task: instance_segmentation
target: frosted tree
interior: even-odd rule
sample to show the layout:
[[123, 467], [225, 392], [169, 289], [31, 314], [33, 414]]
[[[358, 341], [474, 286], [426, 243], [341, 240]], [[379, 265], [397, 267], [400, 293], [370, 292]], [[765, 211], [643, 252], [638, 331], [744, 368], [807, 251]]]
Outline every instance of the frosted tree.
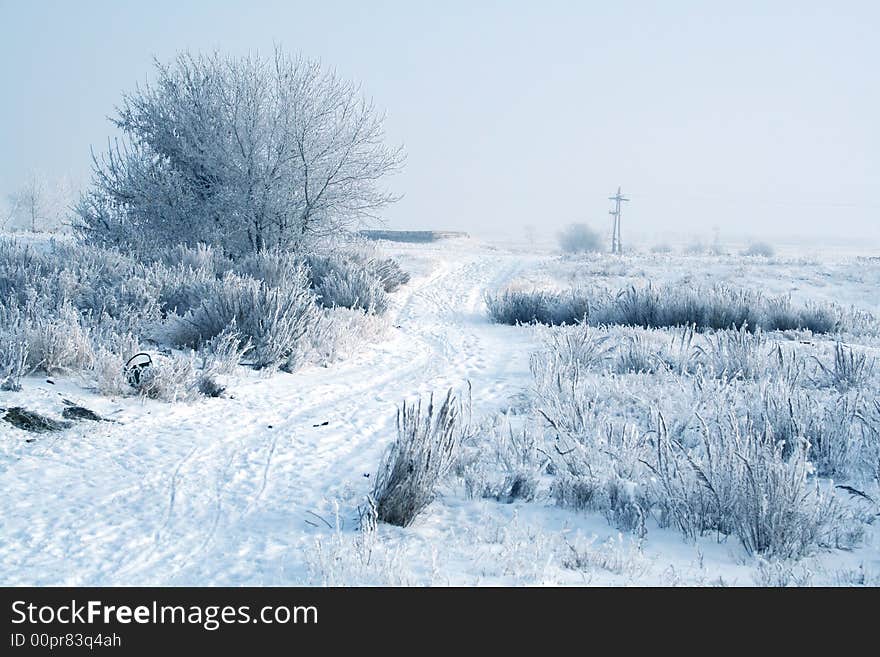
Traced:
[[35, 232], [42, 230], [49, 221], [51, 208], [49, 200], [48, 185], [45, 178], [36, 172], [31, 172], [21, 186], [8, 197], [9, 209], [7, 222], [10, 227]]
[[335, 234], [371, 217], [397, 198], [381, 187], [382, 179], [402, 165], [402, 150], [386, 147], [382, 116], [357, 86], [321, 69], [318, 63], [276, 51], [272, 57], [235, 59], [215, 53], [209, 56], [182, 54], [170, 65], [156, 64], [156, 82], [125, 96], [113, 123], [125, 134], [122, 140], [112, 143], [101, 157], [93, 155], [93, 185], [77, 204], [78, 231], [91, 241], [138, 247], [151, 243], [212, 243], [233, 254], [276, 248], [297, 249], [313, 239]]
[[32, 232], [47, 231], [55, 231], [64, 225], [70, 211], [74, 198], [73, 186], [68, 178], [62, 177], [51, 182], [41, 173], [34, 171], [29, 173], [23, 184], [8, 197], [8, 207], [3, 226], [19, 230], [28, 230]]

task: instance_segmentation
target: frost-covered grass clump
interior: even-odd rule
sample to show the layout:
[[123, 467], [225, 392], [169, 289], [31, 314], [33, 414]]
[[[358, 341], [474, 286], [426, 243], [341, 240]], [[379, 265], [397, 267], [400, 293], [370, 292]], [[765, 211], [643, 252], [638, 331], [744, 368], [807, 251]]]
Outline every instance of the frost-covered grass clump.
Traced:
[[[284, 252], [262, 252], [232, 260], [208, 246], [178, 246], [145, 255], [128, 255], [115, 250], [55, 241], [39, 247], [25, 246], [11, 240], [0, 240], [0, 386], [9, 391], [20, 387], [22, 377], [33, 372], [84, 375], [93, 387], [107, 394], [139, 393], [153, 398], [178, 400], [201, 394], [217, 395], [222, 387], [214, 378], [220, 369], [228, 374], [236, 365], [292, 370], [307, 362], [329, 363], [358, 348], [359, 338], [378, 336], [383, 323], [373, 318], [387, 306], [387, 292], [407, 278], [397, 267], [379, 259], [363, 260], [356, 251], [347, 262], [342, 251], [334, 259], [348, 270], [345, 303], [337, 286], [337, 302], [325, 305], [358, 309], [355, 317], [321, 307], [312, 270], [303, 258]], [[132, 386], [125, 370], [127, 360], [143, 350], [153, 355], [149, 374]], [[375, 294], [363, 302], [358, 282]]]
[[651, 328], [694, 326], [697, 330], [739, 328], [771, 330], [808, 330], [817, 334], [859, 329], [864, 320], [833, 304], [809, 304], [796, 308], [787, 297], [778, 298], [768, 297], [757, 291], [718, 285], [708, 287], [682, 284], [665, 287], [648, 286], [630, 286], [615, 292], [597, 288], [584, 288], [559, 292], [535, 290], [508, 290], [486, 296], [487, 309], [493, 322], [513, 325], [533, 323], [559, 325], [586, 322], [593, 325], [617, 325]]
[[436, 487], [454, 464], [463, 436], [467, 433], [469, 407], [450, 389], [441, 403], [436, 405], [432, 395], [424, 405], [421, 400], [411, 404], [405, 402], [399, 410], [397, 417], [397, 437], [381, 463], [375, 480], [371, 498], [376, 507], [376, 516], [379, 521], [403, 527], [410, 525], [418, 515], [434, 498]]
[[819, 340], [807, 342], [787, 341], [761, 330], [731, 329], [699, 333], [691, 327], [673, 330], [579, 325], [544, 329], [543, 346], [530, 359], [533, 383], [518, 412], [472, 430], [462, 445], [452, 473], [463, 484], [465, 495], [504, 503], [549, 501], [568, 509], [602, 514], [613, 527], [643, 539], [655, 527], [675, 529], [690, 541], [703, 537], [737, 541], [747, 554], [775, 560], [799, 559], [823, 550], [855, 547], [879, 518], [872, 502], [880, 483], [880, 380], [864, 347]]
[[548, 329], [543, 348], [532, 356], [532, 405], [546, 427], [527, 440], [518, 440], [549, 461], [537, 473], [553, 473], [543, 489], [561, 506], [604, 513], [613, 526], [643, 536], [652, 522], [676, 529], [690, 539], [701, 536], [736, 537], [749, 554], [798, 559], [821, 548], [849, 547], [857, 543], [871, 518], [854, 510], [826, 478], [849, 482], [856, 491], [875, 489], [880, 483], [880, 408], [875, 400], [880, 390], [880, 380], [861, 348], [829, 342], [784, 344], [759, 331], [729, 330], [700, 334], [688, 328], [675, 331], [581, 325]]

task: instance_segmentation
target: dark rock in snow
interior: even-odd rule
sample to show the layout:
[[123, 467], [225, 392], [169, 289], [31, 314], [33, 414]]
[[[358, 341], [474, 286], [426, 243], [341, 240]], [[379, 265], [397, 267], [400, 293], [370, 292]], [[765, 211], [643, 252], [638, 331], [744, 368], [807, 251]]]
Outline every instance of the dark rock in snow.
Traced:
[[2, 419], [23, 430], [33, 432], [40, 433], [58, 431], [71, 427], [73, 423], [55, 420], [32, 411], [19, 407], [14, 407], [7, 409]]

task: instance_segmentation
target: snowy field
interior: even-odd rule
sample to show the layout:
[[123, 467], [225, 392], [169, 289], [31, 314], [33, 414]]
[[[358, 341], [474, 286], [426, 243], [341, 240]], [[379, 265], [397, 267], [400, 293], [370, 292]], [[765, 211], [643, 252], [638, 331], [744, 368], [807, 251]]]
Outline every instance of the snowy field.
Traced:
[[[880, 315], [880, 258], [870, 253], [786, 252], [772, 259], [729, 256], [655, 254], [566, 258], [522, 245], [493, 246], [473, 239], [422, 245], [382, 245], [413, 278], [390, 296], [387, 328], [378, 340], [341, 362], [270, 375], [239, 368], [223, 397], [176, 403], [129, 397], [109, 397], [92, 392], [77, 376], [29, 375], [18, 392], [0, 391], [0, 408], [20, 406], [59, 418], [67, 399], [114, 421], [78, 423], [59, 433], [31, 434], [0, 421], [0, 582], [6, 585], [353, 585], [364, 584], [465, 585], [522, 584], [655, 585], [880, 584], [880, 535], [877, 523], [864, 522], [857, 543], [840, 548], [822, 547], [799, 559], [766, 559], [748, 554], [734, 536], [703, 535], [692, 539], [648, 516], [640, 533], [619, 529], [600, 512], [562, 507], [542, 485], [530, 499], [500, 500], [467, 494], [465, 482], [453, 471], [442, 484], [435, 501], [407, 529], [382, 524], [370, 535], [358, 530], [358, 514], [384, 451], [396, 437], [395, 412], [402, 400], [472, 386], [474, 426], [482, 433], [517, 431], [524, 426], [543, 426], [533, 406], [530, 358], [554, 328], [492, 324], [483, 295], [507, 289], [563, 289], [588, 282], [614, 289], [633, 283], [726, 283], [790, 296], [794, 302], [831, 302]], [[880, 345], [877, 336], [865, 335], [857, 343], [873, 359]], [[875, 480], [867, 491], [879, 499]]]

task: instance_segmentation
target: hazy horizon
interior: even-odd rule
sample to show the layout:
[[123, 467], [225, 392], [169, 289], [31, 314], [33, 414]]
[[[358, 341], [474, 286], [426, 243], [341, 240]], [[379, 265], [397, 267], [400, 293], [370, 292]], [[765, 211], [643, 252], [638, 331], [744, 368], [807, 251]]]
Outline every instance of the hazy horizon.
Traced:
[[402, 2], [350, 3], [116, 3], [0, 2], [0, 18], [7, 29], [0, 50], [7, 101], [0, 109], [0, 193], [5, 199], [31, 170], [88, 181], [91, 146], [100, 151], [114, 130], [107, 120], [124, 93], [151, 79], [153, 57], [167, 62], [179, 51], [268, 52], [276, 45], [315, 59], [357, 83], [387, 112], [388, 141], [406, 146], [406, 169], [388, 183], [405, 198], [382, 213], [390, 227], [465, 230], [478, 234], [522, 234], [526, 224], [552, 230], [578, 220], [604, 231], [608, 226], [609, 195], [620, 185], [632, 200], [624, 210], [624, 236], [711, 235], [716, 225], [723, 236], [807, 239], [826, 236], [880, 243], [880, 133], [880, 90], [874, 69], [880, 58], [880, 8], [872, 3], [739, 3], [734, 7], [682, 2], [676, 4], [620, 2], [610, 6], [583, 3], [459, 2], [424, 7]]

